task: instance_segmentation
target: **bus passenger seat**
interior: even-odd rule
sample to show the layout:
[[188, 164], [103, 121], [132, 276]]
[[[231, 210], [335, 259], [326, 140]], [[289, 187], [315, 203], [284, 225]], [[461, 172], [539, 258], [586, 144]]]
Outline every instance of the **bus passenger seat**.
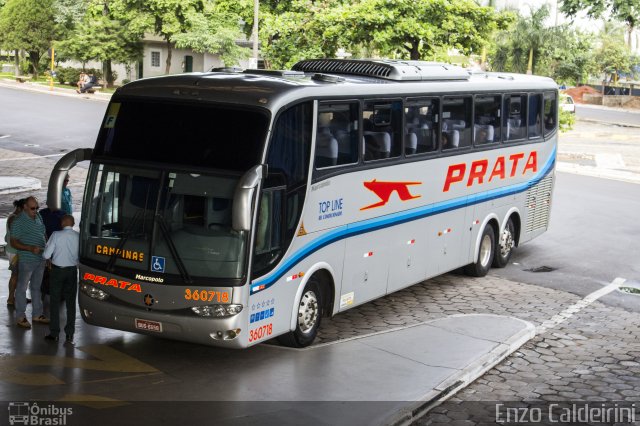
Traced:
[[448, 130], [443, 132], [443, 149], [455, 148], [459, 147], [460, 136], [460, 132], [457, 130]]
[[475, 124], [474, 127], [474, 138], [477, 144], [480, 143], [486, 143], [493, 142], [494, 136], [494, 130], [493, 126], [489, 125], [483, 125]]
[[417, 150], [418, 138], [416, 134], [417, 133], [410, 132], [406, 134], [405, 139], [405, 154], [408, 155], [416, 154]]
[[337, 164], [338, 154], [339, 151], [338, 146], [338, 142], [331, 133], [328, 128], [323, 128], [318, 131], [316, 139], [316, 147], [315, 164], [316, 168], [319, 168], [333, 166]]
[[380, 132], [364, 131], [365, 141], [365, 160], [387, 158], [390, 156], [391, 146], [391, 136], [385, 132]]

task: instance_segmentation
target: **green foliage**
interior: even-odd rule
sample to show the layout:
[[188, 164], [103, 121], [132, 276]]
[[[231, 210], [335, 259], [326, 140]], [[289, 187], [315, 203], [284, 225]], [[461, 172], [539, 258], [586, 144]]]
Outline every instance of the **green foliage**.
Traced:
[[456, 49], [466, 55], [480, 52], [487, 43], [493, 31], [505, 27], [512, 19], [511, 13], [497, 13], [492, 7], [483, 7], [470, 0], [397, 0], [391, 2], [387, 0], [362, 0], [337, 9], [336, 23], [338, 31], [344, 32], [350, 43], [363, 44], [385, 56], [409, 59], [429, 59], [442, 50]]
[[554, 45], [557, 37], [555, 29], [547, 27], [544, 24], [549, 15], [549, 8], [546, 4], [537, 9], [531, 9], [528, 16], [518, 15], [514, 23], [507, 29], [496, 34], [491, 60], [492, 68], [497, 71], [524, 73], [529, 69], [529, 61], [531, 60], [531, 72], [535, 74], [540, 61], [545, 56], [547, 48]]
[[299, 60], [314, 57], [333, 57], [340, 47], [358, 56], [380, 56], [411, 59], [434, 59], [450, 49], [457, 49], [464, 54], [479, 53], [488, 42], [491, 34], [495, 29], [504, 28], [513, 19], [511, 13], [497, 13], [493, 8], [479, 6], [476, 2], [468, 0], [361, 0], [350, 2], [335, 0], [295, 0], [288, 2], [262, 2], [260, 30], [261, 51], [269, 66], [279, 68], [286, 68]]
[[78, 80], [81, 72], [85, 72], [94, 74], [98, 79], [98, 80], [102, 80], [103, 75], [101, 70], [93, 69], [83, 69], [71, 67], [61, 67], [56, 69], [56, 80], [61, 84], [67, 84], [71, 86], [76, 86]]
[[168, 52], [165, 71], [166, 75], [170, 72], [171, 60], [171, 49], [170, 40], [176, 35], [190, 31], [190, 24], [189, 17], [193, 17], [195, 13], [201, 13], [204, 8], [204, 0], [117, 0], [117, 8], [120, 13], [128, 17], [131, 30], [139, 33], [150, 32], [161, 35], [167, 42]]
[[226, 66], [236, 65], [240, 59], [244, 59], [250, 56], [250, 50], [239, 46], [235, 41], [242, 38], [242, 33], [238, 24], [238, 15], [218, 7], [212, 3], [207, 3], [202, 13], [192, 10], [186, 16], [186, 26], [189, 30], [171, 36], [171, 41], [175, 43], [178, 48], [192, 49], [196, 52], [218, 54]]
[[637, 27], [638, 21], [640, 18], [640, 8], [637, 0], [563, 0], [561, 3], [561, 11], [572, 17], [585, 11], [590, 18], [612, 18], [620, 22], [624, 22], [628, 27], [630, 31]]
[[559, 128], [560, 132], [566, 132], [573, 129], [575, 122], [575, 114], [571, 113], [571, 112], [560, 109], [559, 114]]
[[54, 37], [55, 27], [53, 9], [53, 0], [7, 0], [6, 4], [0, 11], [0, 45], [3, 49], [10, 50], [22, 49], [28, 52], [32, 71], [37, 79], [39, 63], [42, 54], [49, 48]]

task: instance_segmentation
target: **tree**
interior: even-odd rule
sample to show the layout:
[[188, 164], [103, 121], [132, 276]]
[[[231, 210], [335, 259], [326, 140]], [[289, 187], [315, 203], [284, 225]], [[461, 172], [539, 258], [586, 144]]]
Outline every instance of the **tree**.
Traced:
[[631, 38], [640, 18], [640, 5], [637, 0], [563, 0], [561, 10], [566, 14], [571, 17], [575, 16], [579, 13], [585, 11], [589, 17], [594, 18], [610, 17], [626, 24], [628, 31], [628, 46], [631, 47]]
[[33, 74], [36, 79], [41, 56], [49, 48], [54, 37], [55, 29], [53, 10], [53, 0], [8, 0], [0, 12], [0, 45], [7, 50], [23, 50], [27, 51]]
[[556, 36], [556, 29], [547, 27], [544, 24], [549, 15], [549, 10], [546, 4], [537, 9], [531, 9], [529, 16], [518, 16], [514, 24], [507, 30], [499, 32], [495, 37], [496, 41], [491, 63], [494, 70], [524, 73], [535, 73], [538, 63], [544, 56], [548, 48], [553, 45], [552, 41]]
[[479, 6], [476, 2], [469, 0], [361, 0], [352, 4], [346, 5], [337, 10], [337, 20], [341, 25], [340, 31], [345, 31], [351, 43], [359, 43], [379, 52], [384, 56], [398, 57], [415, 60], [431, 58], [440, 51], [454, 49], [464, 54], [479, 53], [487, 43], [494, 30], [504, 28], [512, 19], [511, 13], [498, 13], [493, 8]]
[[58, 43], [57, 48], [61, 58], [72, 58], [84, 63], [90, 60], [97, 60], [103, 63], [104, 73], [108, 88], [112, 87], [114, 82], [113, 73], [111, 67], [112, 62], [121, 63], [128, 63], [139, 59], [142, 53], [141, 34], [129, 25], [125, 17], [119, 17], [111, 11], [109, 2], [105, 1], [104, 3], [93, 3], [88, 9], [83, 19], [77, 26], [68, 39]]
[[250, 53], [249, 49], [241, 47], [235, 42], [243, 37], [239, 23], [240, 19], [238, 14], [220, 7], [213, 3], [206, 3], [202, 13], [191, 11], [186, 16], [186, 25], [188, 31], [172, 35], [170, 39], [179, 48], [187, 48], [202, 53], [206, 52], [219, 55], [226, 66], [232, 66], [237, 64], [239, 60], [249, 57]]
[[[340, 4], [335, 0], [319, 0], [314, 2], [303, 0], [294, 0], [289, 2], [261, 2], [260, 19], [260, 33], [261, 53], [268, 68], [289, 68], [295, 63], [303, 59], [318, 57], [333, 57], [340, 46], [340, 41], [344, 39], [345, 30], [334, 22], [335, 16], [330, 13]], [[249, 15], [243, 15], [243, 19], [253, 19], [253, 12]]]
[[[190, 23], [194, 18], [194, 13], [202, 13], [204, 6], [204, 0], [118, 0], [123, 6], [122, 11], [132, 18], [129, 24], [134, 31], [145, 32], [152, 32], [162, 36], [166, 42], [168, 51], [166, 62], [165, 74], [169, 74], [171, 65], [172, 55], [172, 50], [171, 41], [173, 37], [181, 33], [185, 33], [190, 30]], [[192, 17], [190, 22], [188, 17]]]

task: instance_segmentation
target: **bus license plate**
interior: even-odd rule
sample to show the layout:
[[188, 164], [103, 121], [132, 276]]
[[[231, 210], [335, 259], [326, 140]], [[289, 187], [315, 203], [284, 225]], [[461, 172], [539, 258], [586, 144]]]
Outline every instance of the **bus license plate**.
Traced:
[[162, 332], [162, 325], [160, 322], [152, 321], [141, 319], [136, 318], [135, 321], [135, 328], [147, 331]]

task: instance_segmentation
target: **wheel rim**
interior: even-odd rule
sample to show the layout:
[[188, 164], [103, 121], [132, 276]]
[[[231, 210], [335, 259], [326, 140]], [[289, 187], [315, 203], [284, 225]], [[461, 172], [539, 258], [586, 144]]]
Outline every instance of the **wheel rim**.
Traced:
[[489, 262], [491, 257], [492, 247], [491, 237], [489, 235], [485, 235], [483, 238], [480, 249], [480, 253], [479, 260], [480, 258], [480, 263], [483, 267], [487, 266]]
[[312, 330], [316, 323], [319, 315], [318, 303], [318, 299], [313, 291], [307, 291], [302, 297], [299, 307], [298, 318], [298, 324], [302, 333], [308, 333]]
[[514, 245], [513, 236], [510, 228], [506, 227], [501, 236], [500, 245], [501, 252], [501, 256], [504, 258], [508, 257]]

